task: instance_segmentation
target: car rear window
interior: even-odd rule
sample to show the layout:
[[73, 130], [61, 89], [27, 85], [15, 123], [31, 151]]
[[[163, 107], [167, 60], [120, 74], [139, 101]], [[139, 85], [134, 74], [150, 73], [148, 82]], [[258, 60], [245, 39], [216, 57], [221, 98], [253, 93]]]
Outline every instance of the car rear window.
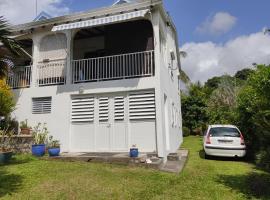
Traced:
[[212, 137], [227, 137], [225, 136], [230, 137], [240, 137], [240, 133], [239, 132], [236, 128], [224, 127], [215, 127], [210, 129], [209, 134]]

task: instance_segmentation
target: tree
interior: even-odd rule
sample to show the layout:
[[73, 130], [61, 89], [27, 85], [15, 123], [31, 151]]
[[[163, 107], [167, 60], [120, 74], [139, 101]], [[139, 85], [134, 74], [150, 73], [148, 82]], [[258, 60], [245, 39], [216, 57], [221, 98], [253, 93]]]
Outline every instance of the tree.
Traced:
[[[182, 67], [180, 70], [180, 74], [179, 79], [184, 83], [188, 85], [191, 83], [189, 76], [185, 73], [186, 72], [182, 70]], [[186, 58], [187, 56], [187, 52], [183, 51], [179, 51], [180, 58], [181, 57]]]
[[253, 70], [248, 68], [244, 68], [246, 69], [241, 70], [236, 73], [234, 77], [238, 79], [246, 81], [248, 78], [253, 72]]
[[241, 128], [246, 135], [248, 146], [251, 151], [252, 155], [257, 155], [257, 159], [258, 163], [269, 169], [270, 169], [270, 111], [270, 66], [259, 65], [255, 71], [250, 76], [245, 87], [240, 93], [238, 97], [238, 106], [239, 120]]
[[10, 38], [11, 33], [9, 27], [9, 25], [5, 19], [1, 16], [0, 17], [0, 45], [2, 42], [2, 46], [0, 48], [0, 79], [1, 79], [7, 75], [8, 68], [10, 64], [13, 57], [16, 56], [20, 55], [20, 54], [22, 51], [19, 45], [14, 39]]
[[193, 130], [197, 128], [203, 129], [204, 128], [207, 121], [206, 109], [205, 94], [203, 91], [203, 87], [198, 83], [196, 84], [191, 84], [189, 88], [189, 94], [187, 95], [182, 94], [182, 108], [183, 126], [188, 128], [189, 129], [191, 133], [195, 131]]
[[220, 77], [218, 86], [211, 94], [207, 104], [208, 108], [207, 111], [209, 119], [209, 122], [213, 124], [233, 124], [236, 120], [236, 116], [235, 112], [236, 106], [236, 98], [238, 91], [238, 89], [235, 83], [236, 82], [232, 77], [228, 76], [224, 76]]

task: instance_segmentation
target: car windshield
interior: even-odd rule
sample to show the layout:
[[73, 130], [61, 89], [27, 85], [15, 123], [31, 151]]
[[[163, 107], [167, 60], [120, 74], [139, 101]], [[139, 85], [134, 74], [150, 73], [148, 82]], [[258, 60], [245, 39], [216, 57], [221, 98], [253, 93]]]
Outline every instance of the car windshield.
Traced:
[[209, 132], [210, 137], [227, 137], [225, 136], [230, 137], [240, 137], [240, 133], [239, 132], [236, 128], [224, 127], [214, 127], [216, 128], [211, 128]]

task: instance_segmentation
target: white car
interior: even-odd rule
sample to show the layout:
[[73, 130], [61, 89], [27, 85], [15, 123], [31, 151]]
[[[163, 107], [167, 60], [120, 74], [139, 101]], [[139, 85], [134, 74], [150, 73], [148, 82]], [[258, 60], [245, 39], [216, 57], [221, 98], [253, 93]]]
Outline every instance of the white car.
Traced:
[[205, 153], [205, 158], [209, 157], [210, 156], [233, 157], [244, 157], [246, 154], [246, 147], [243, 135], [237, 127], [232, 125], [209, 125], [209, 126], [206, 132], [205, 132], [203, 144]]

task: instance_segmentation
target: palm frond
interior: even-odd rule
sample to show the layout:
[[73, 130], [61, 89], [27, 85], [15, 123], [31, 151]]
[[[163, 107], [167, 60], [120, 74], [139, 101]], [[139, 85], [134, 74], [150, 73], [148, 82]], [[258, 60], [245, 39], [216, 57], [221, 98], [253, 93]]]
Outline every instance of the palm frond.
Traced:
[[180, 68], [180, 72], [179, 79], [183, 82], [188, 85], [192, 82], [191, 81], [188, 75], [181, 69]]
[[[0, 43], [14, 55], [12, 56], [17, 56], [21, 55], [22, 52], [20, 46], [14, 39], [10, 38], [11, 32], [9, 26], [10, 26], [7, 21], [2, 17], [4, 16], [0, 16]], [[0, 51], [0, 57], [4, 57], [6, 55], [2, 55]]]

